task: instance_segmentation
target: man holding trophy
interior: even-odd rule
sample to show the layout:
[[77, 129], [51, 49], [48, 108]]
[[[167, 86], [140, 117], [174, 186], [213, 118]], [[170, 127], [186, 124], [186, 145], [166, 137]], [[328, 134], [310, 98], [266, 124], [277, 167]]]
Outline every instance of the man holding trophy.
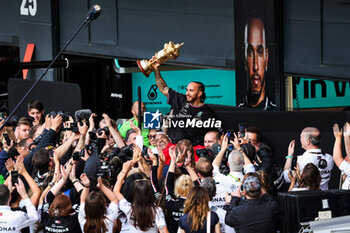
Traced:
[[[216, 114], [208, 105], [204, 103], [206, 97], [205, 92], [205, 87], [203, 83], [195, 81], [189, 83], [187, 87], [185, 95], [178, 92], [168, 87], [160, 73], [159, 66], [169, 59], [174, 59], [179, 56], [179, 48], [184, 44], [175, 44], [169, 41], [169, 44], [165, 44], [164, 49], [158, 52], [151, 60], [147, 61], [146, 60], [138, 61], [139, 66], [141, 70], [146, 76], [154, 70], [156, 83], [159, 89], [168, 99], [168, 104], [170, 104], [174, 114], [171, 118], [172, 123], [168, 124], [168, 135], [174, 144], [183, 139], [189, 139], [194, 146], [199, 145], [203, 145], [204, 135], [209, 131], [221, 128], [221, 122], [217, 120]], [[147, 67], [140, 67], [146, 63], [150, 66]], [[178, 123], [182, 121], [184, 124]]]

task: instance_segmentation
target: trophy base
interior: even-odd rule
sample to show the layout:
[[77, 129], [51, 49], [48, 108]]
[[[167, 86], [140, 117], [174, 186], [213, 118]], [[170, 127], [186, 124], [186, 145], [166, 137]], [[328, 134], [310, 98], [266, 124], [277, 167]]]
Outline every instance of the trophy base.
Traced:
[[147, 77], [149, 77], [149, 74], [151, 73], [149, 73], [143, 68], [144, 62], [143, 60], [137, 60], [137, 64], [142, 73]]

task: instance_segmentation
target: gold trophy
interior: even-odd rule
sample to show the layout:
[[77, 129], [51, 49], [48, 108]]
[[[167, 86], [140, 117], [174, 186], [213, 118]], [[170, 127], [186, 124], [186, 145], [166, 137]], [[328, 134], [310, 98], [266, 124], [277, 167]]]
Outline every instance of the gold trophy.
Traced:
[[156, 62], [161, 64], [166, 62], [167, 60], [171, 59], [175, 59], [180, 55], [179, 51], [180, 49], [184, 44], [185, 43], [178, 44], [174, 44], [174, 43], [170, 41], [169, 43], [165, 43], [163, 49], [159, 51], [155, 54], [154, 59], [153, 58], [149, 60], [137, 60], [137, 63], [139, 68], [146, 77], [149, 77], [150, 73], [154, 70], [152, 64], [156, 63]]

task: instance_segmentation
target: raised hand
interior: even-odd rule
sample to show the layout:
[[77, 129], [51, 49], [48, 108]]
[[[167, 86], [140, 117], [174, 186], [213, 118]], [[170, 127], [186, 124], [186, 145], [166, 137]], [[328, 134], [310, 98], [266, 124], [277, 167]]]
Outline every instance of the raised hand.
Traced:
[[89, 187], [90, 185], [90, 181], [86, 174], [87, 173], [83, 173], [83, 175], [82, 173], [80, 177], [81, 183], [82, 185], [86, 187]]
[[21, 197], [24, 199], [28, 197], [28, 195], [27, 195], [25, 187], [21, 179], [18, 176], [18, 183], [15, 184], [17, 190]]
[[86, 120], [81, 121], [83, 122], [83, 123], [82, 127], [80, 123], [77, 124], [78, 126], [79, 131], [80, 135], [86, 136], [85, 135], [87, 134], [88, 128], [87, 123], [86, 125]]
[[293, 156], [294, 155], [295, 145], [295, 140], [292, 140], [289, 145], [288, 150], [288, 155], [292, 155]]
[[103, 113], [102, 116], [105, 120], [107, 127], [111, 127], [112, 125], [111, 124], [111, 120], [109, 116], [105, 113]]
[[342, 134], [342, 130], [339, 129], [339, 125], [336, 123], [335, 125], [334, 123], [333, 129], [333, 133], [335, 138], [341, 138], [343, 133]]
[[148, 148], [148, 152], [147, 150], [149, 156], [151, 160], [153, 165], [157, 165], [157, 158], [152, 151], [151, 148]]
[[9, 172], [14, 170], [15, 166], [15, 164], [13, 160], [11, 159], [13, 158], [10, 158], [6, 160], [5, 165], [8, 172], [9, 170]]
[[179, 153], [177, 157], [177, 163], [180, 163], [184, 161], [186, 153], [186, 149], [188, 148], [184, 147], [181, 153], [180, 151], [180, 147], [178, 151], [180, 152]]
[[187, 151], [187, 155], [185, 159], [184, 164], [186, 167], [189, 166], [193, 165], [192, 164], [192, 152], [191, 151]]
[[171, 160], [176, 161], [176, 159], [175, 146], [171, 146], [169, 149], [169, 153]]
[[136, 135], [141, 135], [141, 129], [136, 126], [130, 118], [129, 120], [130, 126], [132, 129], [133, 130], [138, 134]]

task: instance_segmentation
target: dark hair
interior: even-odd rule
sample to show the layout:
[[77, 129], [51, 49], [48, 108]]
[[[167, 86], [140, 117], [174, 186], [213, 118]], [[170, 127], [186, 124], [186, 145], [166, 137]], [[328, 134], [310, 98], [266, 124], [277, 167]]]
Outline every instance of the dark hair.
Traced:
[[216, 184], [215, 180], [211, 177], [208, 177], [203, 180], [202, 179], [201, 186], [207, 190], [209, 196], [210, 202], [216, 194]]
[[0, 205], [7, 205], [10, 197], [10, 192], [7, 186], [3, 184], [0, 184]]
[[49, 168], [50, 159], [49, 158], [49, 153], [46, 149], [42, 148], [42, 149], [37, 150], [34, 154], [32, 158], [32, 163], [35, 168], [38, 169], [41, 174], [44, 172], [47, 172]]
[[205, 87], [203, 83], [198, 81], [193, 81], [193, 83], [195, 83], [199, 85], [199, 91], [203, 92], [202, 93], [201, 98], [200, 97], [201, 102], [204, 102], [206, 98], [205, 89]]
[[[90, 192], [86, 199], [84, 210], [86, 215], [86, 222], [84, 226], [84, 232], [87, 233], [102, 233], [107, 232], [107, 227], [105, 222], [104, 221], [106, 217], [107, 214], [106, 201], [103, 195], [98, 191], [93, 191], [91, 192]], [[115, 219], [111, 219], [112, 222]]]
[[[249, 190], [245, 189], [246, 193], [246, 195], [252, 198], [258, 198], [260, 196], [261, 192], [261, 180], [258, 174], [252, 172], [248, 172], [250, 173], [245, 174], [244, 179], [243, 177], [242, 184], [244, 188], [246, 186], [246, 182], [244, 181], [250, 177], [255, 177], [257, 179], [258, 183], [256, 186], [257, 187], [251, 186], [250, 185]], [[248, 186], [250, 184], [247, 184], [247, 188]]]
[[127, 130], [126, 135], [126, 140], [129, 141], [129, 138], [132, 133], [136, 133], [137, 132], [132, 129], [128, 129], [130, 130]]
[[213, 175], [213, 166], [211, 162], [207, 159], [203, 157], [201, 159], [200, 157], [196, 164], [196, 169], [198, 173], [202, 176], [206, 178], [207, 177], [212, 177]]
[[131, 223], [134, 227], [138, 227], [142, 231], [146, 231], [150, 228], [154, 226], [155, 217], [156, 211], [155, 199], [150, 186], [149, 180], [145, 179], [135, 180], [135, 182], [133, 194], [133, 198], [131, 214]]
[[209, 196], [207, 190], [204, 188], [200, 186], [195, 186], [189, 193], [185, 202], [184, 214], [188, 214], [188, 217], [187, 222], [189, 223], [191, 231], [192, 232], [202, 229], [203, 229], [205, 219], [210, 209], [209, 208], [208, 204], [209, 200]]
[[310, 190], [319, 190], [320, 188], [321, 176], [319, 171], [317, 167], [312, 163], [308, 163], [304, 168], [301, 175], [299, 185], [298, 187], [306, 187]]
[[127, 201], [131, 203], [133, 202], [133, 198], [134, 182], [135, 180], [142, 179], [146, 177], [143, 173], [139, 172], [135, 173], [130, 175], [126, 178], [121, 190], [122, 195], [124, 196]]
[[259, 128], [255, 127], [254, 127], [250, 126], [252, 127], [247, 127], [247, 132], [253, 133], [257, 135], [257, 142], [262, 142], [263, 139], [262, 134]]
[[259, 170], [255, 172], [257, 173], [256, 174], [260, 177], [261, 185], [261, 186], [266, 192], [271, 193], [272, 191], [272, 183], [269, 175], [267, 171], [263, 170]]
[[70, 199], [67, 195], [63, 194], [58, 194], [54, 199], [49, 208], [49, 211], [48, 211], [51, 217], [56, 216], [67, 216], [74, 212], [73, 208], [72, 210], [72, 205]]
[[255, 148], [252, 144], [248, 143], [246, 143], [241, 145], [241, 148], [246, 155], [252, 163], [255, 159], [256, 154], [256, 150]]
[[43, 112], [44, 106], [43, 108], [43, 103], [38, 100], [34, 100], [30, 102], [29, 101], [27, 108], [28, 112], [29, 111], [32, 109], [36, 109], [41, 112], [42, 110]]

